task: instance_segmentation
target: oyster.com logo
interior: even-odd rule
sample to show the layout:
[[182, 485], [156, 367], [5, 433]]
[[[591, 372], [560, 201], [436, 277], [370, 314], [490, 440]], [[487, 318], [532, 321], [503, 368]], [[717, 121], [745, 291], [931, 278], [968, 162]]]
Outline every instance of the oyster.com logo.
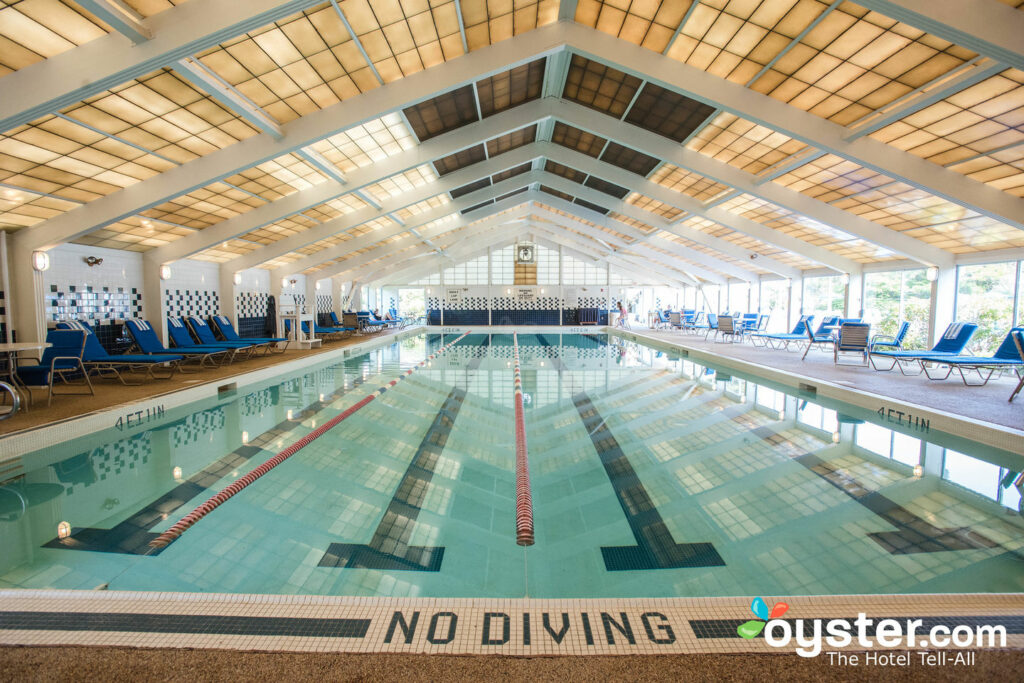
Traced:
[[773, 619], [779, 618], [789, 609], [789, 605], [784, 602], [778, 602], [770, 609], [762, 597], [757, 597], [752, 601], [750, 609], [752, 613], [758, 618], [744, 623], [737, 627], [737, 634], [746, 639], [753, 639], [761, 633], [767, 622]]

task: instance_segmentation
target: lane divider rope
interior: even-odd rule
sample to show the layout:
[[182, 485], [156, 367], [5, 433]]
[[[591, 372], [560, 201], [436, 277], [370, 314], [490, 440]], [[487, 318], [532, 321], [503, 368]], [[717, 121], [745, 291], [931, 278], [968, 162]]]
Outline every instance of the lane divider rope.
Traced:
[[516, 543], [521, 546], [529, 546], [534, 544], [534, 525], [531, 488], [529, 474], [528, 451], [525, 424], [520, 362], [517, 335], [514, 331], [513, 336], [514, 370], [514, 384], [516, 475]]
[[159, 536], [148, 543], [149, 547], [163, 548], [178, 538], [188, 529], [202, 518], [281, 463], [368, 404], [420, 368], [441, 355], [471, 332], [467, 331], [426, 358], [418, 364], [387, 384], [381, 387], [324, 424], [303, 437], [232, 483], [200, 505]]

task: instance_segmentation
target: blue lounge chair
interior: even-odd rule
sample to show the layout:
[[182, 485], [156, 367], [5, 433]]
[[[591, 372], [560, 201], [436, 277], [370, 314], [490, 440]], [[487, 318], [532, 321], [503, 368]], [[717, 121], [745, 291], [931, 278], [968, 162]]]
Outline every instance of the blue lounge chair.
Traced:
[[907, 321], [902, 321], [895, 335], [876, 335], [871, 338], [870, 346], [871, 350], [902, 350], [902, 344], [908, 334], [911, 324]]
[[[751, 335], [751, 340], [755, 345], [768, 346], [774, 349], [787, 349], [790, 344], [801, 342], [807, 338], [807, 330], [813, 323], [814, 315], [806, 315], [799, 318], [791, 333], [777, 333], [773, 334], [759, 333]], [[760, 344], [756, 343], [759, 341], [763, 342]]]
[[[1019, 355], [1024, 359], [1024, 332], [1011, 332]], [[1014, 398], [1024, 387], [1024, 375], [1023, 373], [1016, 387], [1007, 401], [1012, 402]]]
[[836, 333], [839, 327], [845, 323], [852, 323], [861, 322], [861, 318], [841, 318], [834, 316], [829, 316], [824, 318], [816, 331], [811, 334], [809, 326], [807, 330], [808, 344], [802, 357], [803, 361], [809, 352], [814, 346], [823, 347], [834, 347], [836, 339]]
[[201, 318], [197, 316], [186, 316], [184, 319], [194, 335], [198, 340], [201, 345], [218, 345], [235, 348], [240, 352], [244, 352], [250, 356], [258, 350], [263, 350], [265, 355], [269, 350], [270, 342], [262, 343], [255, 343], [248, 341], [227, 341], [217, 340], [210, 326]]
[[[62, 321], [57, 324], [57, 329], [79, 330], [85, 333], [86, 337], [82, 358], [82, 362], [88, 372], [104, 378], [115, 378], [125, 385], [139, 384], [141, 382], [129, 382], [121, 375], [122, 371], [129, 374], [142, 373], [149, 379], [168, 379], [173, 375], [184, 356], [178, 355], [154, 356], [138, 354], [111, 355], [107, 352], [90, 326], [86, 323], [78, 321]], [[168, 371], [165, 375], [156, 375], [158, 368]]]
[[[248, 338], [243, 338], [239, 336], [230, 320], [226, 316], [218, 315], [211, 318], [213, 325], [224, 339], [224, 341], [260, 344], [266, 344], [270, 352], [282, 353], [286, 350], [290, 340], [286, 338], [272, 338], [268, 337]], [[283, 342], [283, 346], [279, 345]]]
[[81, 330], [48, 330], [46, 341], [50, 346], [45, 349], [37, 365], [21, 365], [16, 368], [14, 374], [19, 383], [26, 388], [30, 403], [33, 399], [30, 389], [34, 387], [48, 387], [48, 407], [54, 395], [81, 394], [85, 392], [55, 392], [54, 382], [58, 380], [67, 385], [73, 385], [72, 380], [79, 377], [83, 378], [82, 386], [88, 386], [88, 394], [95, 395], [82, 359], [86, 342], [86, 333]]
[[229, 349], [210, 350], [194, 349], [187, 347], [178, 347], [172, 350], [166, 349], [148, 321], [139, 319], [134, 319], [125, 321], [125, 328], [132, 339], [136, 348], [144, 354], [160, 356], [165, 355], [174, 355], [184, 358], [179, 365], [179, 371], [188, 372], [185, 366], [188, 361], [197, 362], [200, 367], [205, 366], [216, 367], [229, 360], [233, 355], [234, 351]]
[[[917, 359], [926, 375], [930, 380], [945, 380], [955, 370], [959, 373], [964, 384], [968, 386], [984, 386], [995, 373], [1002, 374], [1005, 370], [1013, 369], [1019, 377], [1024, 375], [1024, 358], [1017, 347], [1015, 336], [1024, 333], [1024, 327], [1012, 328], [994, 354], [990, 357], [968, 356], [921, 356]], [[968, 381], [965, 371], [978, 373], [979, 382], [972, 383]], [[940, 376], [938, 371], [933, 375], [932, 370], [946, 366], [946, 373]], [[986, 369], [989, 373], [983, 374]]]
[[229, 352], [224, 362], [229, 363], [233, 361], [240, 349], [236, 346], [229, 343], [207, 344], [197, 344], [193, 339], [186, 324], [182, 318], [174, 318], [170, 317], [167, 319], [169, 337], [174, 346], [173, 350], [204, 351], [208, 353]]
[[393, 308], [389, 308], [388, 313], [393, 321], [397, 323], [400, 329], [406, 326], [411, 323], [411, 319], [406, 318], [398, 315], [397, 309]]
[[359, 322], [360, 330], [364, 332], [372, 332], [374, 333], [382, 331], [386, 326], [386, 322], [377, 320], [373, 317], [370, 311], [361, 310], [356, 312]]
[[870, 324], [861, 322], [850, 321], [841, 323], [838, 329], [838, 335], [833, 345], [834, 364], [839, 365], [842, 354], [853, 354], [857, 356], [861, 365], [868, 366]]
[[[916, 375], [923, 371], [923, 367], [917, 360], [922, 357], [941, 358], [951, 358], [959, 356], [977, 330], [977, 325], [973, 323], [955, 322], [948, 326], [937, 344], [930, 350], [905, 350], [893, 351], [883, 350], [877, 351], [873, 350], [869, 351], [871, 365], [875, 370], [884, 371], [890, 371], [897, 366], [903, 375], [911, 374]], [[876, 358], [888, 359], [891, 364], [887, 367], [879, 367]], [[907, 372], [907, 367], [918, 367], [917, 372]]]
[[346, 325], [339, 321], [336, 313], [332, 311], [328, 314], [332, 322], [332, 327], [336, 329], [349, 332], [358, 332], [357, 327], [349, 325]]

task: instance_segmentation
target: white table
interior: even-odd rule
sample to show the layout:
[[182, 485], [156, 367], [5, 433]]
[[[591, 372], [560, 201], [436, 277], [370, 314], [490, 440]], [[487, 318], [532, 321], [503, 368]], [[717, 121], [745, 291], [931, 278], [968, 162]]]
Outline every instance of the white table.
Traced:
[[[282, 319], [286, 319], [291, 321], [292, 333], [291, 337], [299, 348], [319, 348], [322, 343], [322, 339], [316, 337], [315, 330], [315, 318], [314, 314], [294, 312], [281, 315]], [[302, 329], [302, 322], [308, 322], [308, 327], [310, 332], [308, 336]]]
[[18, 342], [14, 343], [0, 343], [0, 354], [6, 354], [7, 358], [7, 364], [6, 368], [0, 376], [6, 376], [10, 383], [19, 394], [25, 392], [28, 399], [27, 389], [18, 379], [16, 373], [18, 353], [22, 351], [28, 351], [32, 350], [37, 351], [50, 347], [52, 344], [45, 342]]

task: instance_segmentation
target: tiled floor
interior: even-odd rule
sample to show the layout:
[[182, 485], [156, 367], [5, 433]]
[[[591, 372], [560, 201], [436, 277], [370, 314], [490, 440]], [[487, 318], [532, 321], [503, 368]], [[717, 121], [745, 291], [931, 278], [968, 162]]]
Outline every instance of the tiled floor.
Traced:
[[[750, 640], [737, 636], [736, 627], [753, 617], [747, 598], [583, 600], [414, 599], [74, 591], [1, 591], [0, 596], [0, 645], [73, 645], [196, 648], [309, 652], [541, 655], [612, 655], [704, 653], [792, 653], [795, 647], [770, 647], [761, 636]], [[839, 618], [855, 619], [862, 611], [869, 618], [922, 619], [921, 632], [938, 625], [1004, 625], [1008, 649], [1024, 649], [1024, 595], [991, 595], [851, 596], [786, 598], [789, 608], [785, 616], [788, 621]], [[855, 642], [847, 649], [866, 649]], [[765, 598], [769, 606], [780, 600]]]

